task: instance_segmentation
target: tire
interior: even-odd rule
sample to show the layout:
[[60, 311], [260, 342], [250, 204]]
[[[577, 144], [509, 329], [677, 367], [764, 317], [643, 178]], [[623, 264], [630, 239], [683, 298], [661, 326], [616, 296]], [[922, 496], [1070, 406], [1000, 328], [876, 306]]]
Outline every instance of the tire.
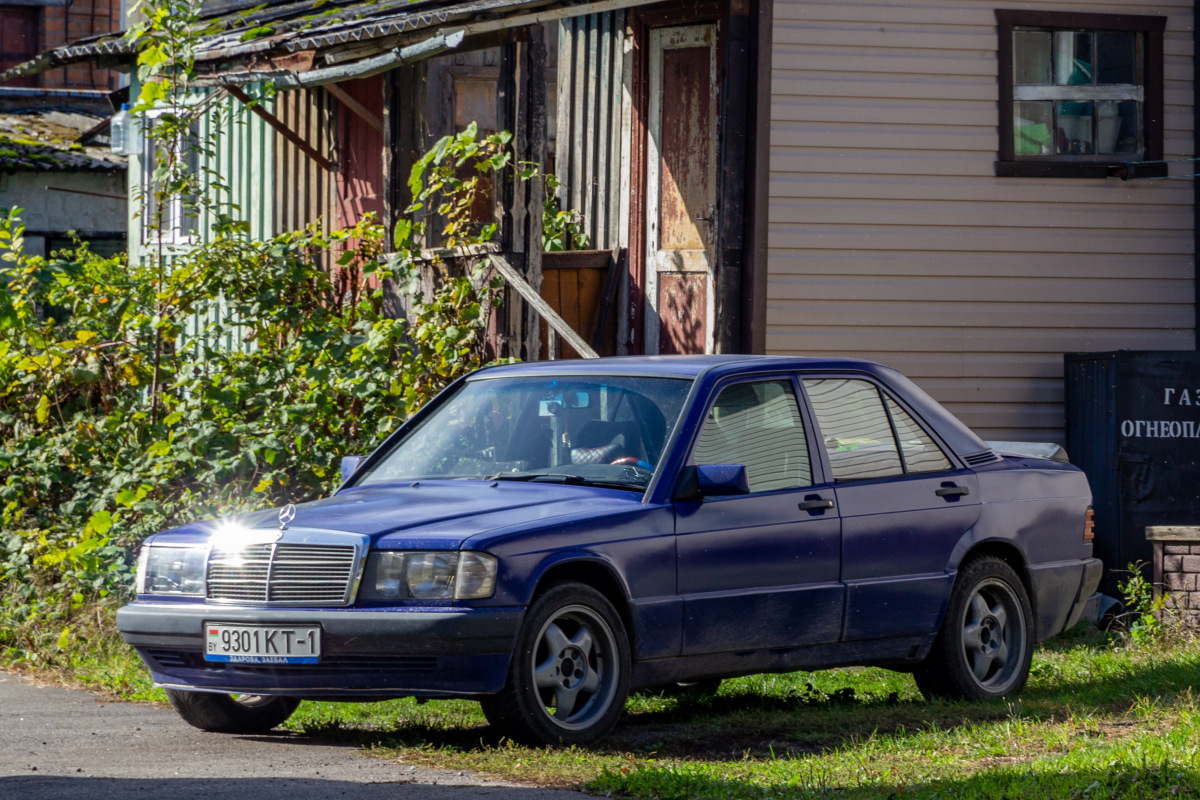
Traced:
[[1033, 649], [1033, 629], [1031, 605], [1021, 580], [1007, 563], [995, 556], [983, 556], [966, 563], [958, 573], [942, 627], [929, 654], [914, 672], [917, 686], [926, 698], [965, 699], [989, 699], [1013, 696], [1020, 692], [1028, 681]]
[[632, 659], [623, 621], [611, 603], [594, 588], [580, 583], [568, 582], [555, 584], [537, 598], [531, 606], [522, 625], [504, 689], [480, 702], [486, 718], [498, 731], [517, 742], [530, 745], [583, 745], [597, 740], [613, 727], [623, 711], [628, 692]]
[[231, 695], [166, 689], [171, 704], [187, 724], [208, 732], [239, 734], [260, 734], [268, 732], [288, 719], [300, 704], [297, 698], [248, 695]]

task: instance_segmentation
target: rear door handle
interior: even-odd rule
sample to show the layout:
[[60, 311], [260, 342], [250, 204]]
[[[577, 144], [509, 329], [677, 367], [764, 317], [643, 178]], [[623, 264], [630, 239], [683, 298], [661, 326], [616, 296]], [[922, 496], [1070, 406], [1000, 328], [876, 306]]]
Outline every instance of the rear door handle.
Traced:
[[814, 496], [803, 501], [798, 504], [799, 510], [822, 510], [834, 508], [834, 501], [830, 499], [824, 499]]
[[969, 495], [969, 488], [964, 486], [958, 486], [952, 484], [945, 485], [935, 491], [935, 494], [940, 497], [961, 496]]

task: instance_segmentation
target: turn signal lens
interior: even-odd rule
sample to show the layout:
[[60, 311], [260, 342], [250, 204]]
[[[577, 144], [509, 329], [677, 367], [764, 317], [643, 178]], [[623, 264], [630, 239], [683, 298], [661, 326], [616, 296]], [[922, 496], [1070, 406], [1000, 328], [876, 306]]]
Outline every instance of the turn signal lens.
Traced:
[[1094, 538], [1094, 512], [1093, 508], [1089, 506], [1086, 512], [1083, 536], [1083, 540], [1085, 543], [1092, 542]]

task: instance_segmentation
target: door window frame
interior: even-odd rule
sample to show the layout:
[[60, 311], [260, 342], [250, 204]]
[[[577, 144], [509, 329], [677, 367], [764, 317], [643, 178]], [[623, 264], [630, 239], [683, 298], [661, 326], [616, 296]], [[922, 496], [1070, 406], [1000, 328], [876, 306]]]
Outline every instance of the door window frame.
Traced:
[[811, 484], [803, 487], [791, 487], [753, 492], [743, 495], [727, 495], [701, 498], [701, 502], [716, 502], [741, 498], [765, 496], [789, 492], [810, 491], [814, 488], [832, 484], [831, 475], [822, 454], [824, 447], [818, 447], [814, 440], [817, 429], [796, 373], [784, 371], [749, 375], [738, 375], [720, 380], [713, 388], [698, 419], [699, 423], [691, 433], [686, 444], [686, 457], [682, 463], [672, 491], [672, 501], [681, 481], [689, 469], [695, 467], [694, 452], [697, 441], [717, 400], [725, 389], [733, 385], [748, 383], [790, 382], [799, 413], [809, 458]]
[[[826, 482], [831, 485], [858, 484], [875, 481], [887, 481], [934, 476], [956, 472], [969, 468], [945, 442], [907, 402], [880, 380], [867, 373], [824, 372], [796, 373], [796, 383], [807, 415], [811, 422], [810, 430], [815, 432], [817, 449], [821, 460], [822, 470], [827, 477]], [[819, 424], [803, 381], [824, 379], [858, 380], [872, 385], [880, 392], [881, 404], [887, 417], [902, 469], [901, 474], [848, 480], [838, 480], [834, 474]], [[947, 459], [951, 466], [949, 470], [913, 472], [908, 471], [893, 418], [887, 406], [886, 399], [891, 400], [909, 415]], [[810, 439], [810, 451], [815, 444]]]

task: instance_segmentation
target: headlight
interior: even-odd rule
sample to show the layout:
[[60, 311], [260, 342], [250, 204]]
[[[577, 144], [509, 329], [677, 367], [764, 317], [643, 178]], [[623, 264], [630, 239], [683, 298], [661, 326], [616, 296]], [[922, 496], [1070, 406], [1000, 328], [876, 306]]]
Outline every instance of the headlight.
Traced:
[[136, 590], [138, 594], [167, 594], [204, 596], [206, 592], [206, 574], [207, 546], [155, 546], [142, 546], [139, 554], [136, 578]]
[[483, 599], [491, 596], [494, 592], [498, 561], [493, 556], [478, 552], [434, 551], [428, 552], [376, 551], [369, 557], [360, 594], [360, 599]]

